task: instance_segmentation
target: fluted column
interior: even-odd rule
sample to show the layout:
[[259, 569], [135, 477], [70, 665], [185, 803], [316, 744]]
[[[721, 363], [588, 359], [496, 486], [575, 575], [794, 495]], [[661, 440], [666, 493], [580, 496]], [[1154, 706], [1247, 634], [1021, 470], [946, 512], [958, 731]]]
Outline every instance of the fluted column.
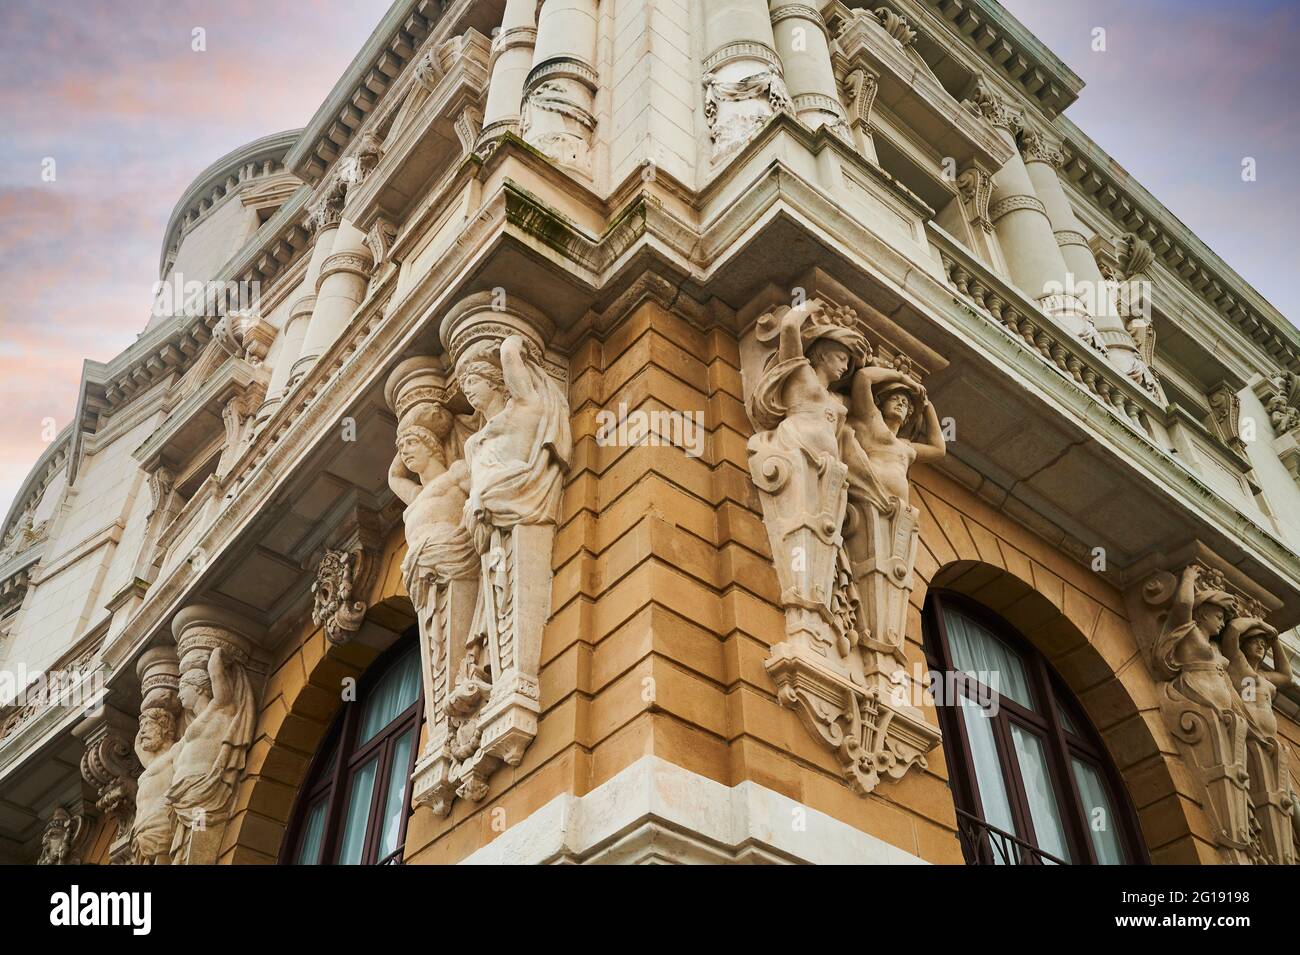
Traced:
[[523, 138], [558, 164], [589, 176], [592, 170], [592, 145], [596, 121], [594, 111], [598, 81], [595, 67], [599, 0], [545, 0], [538, 19], [533, 65], [526, 79], [519, 127]]
[[839, 98], [830, 56], [829, 39], [825, 22], [817, 8], [799, 0], [769, 0], [776, 49], [781, 60], [784, 78], [795, 114], [804, 124], [813, 130], [826, 125], [847, 141], [851, 141], [843, 106]]
[[1016, 138], [1023, 127], [1023, 116], [981, 86], [971, 101], [1013, 150], [1011, 157], [994, 175], [989, 215], [1004, 255], [1010, 279], [1045, 310], [1082, 337], [1086, 337], [1092, 322], [1080, 299], [1068, 292], [1068, 268], [1057, 242], [1046, 208], [1036, 193]]
[[256, 427], [260, 427], [273, 413], [283, 396], [294, 365], [301, 353], [303, 343], [316, 299], [315, 289], [324, 261], [331, 252], [337, 226], [317, 231], [303, 279], [299, 296], [293, 303], [281, 333], [282, 343], [278, 359], [273, 368], [265, 400], [257, 412]]
[[746, 144], [777, 111], [793, 111], [782, 74], [782, 63], [776, 51], [771, 15], [766, 0], [712, 0], [706, 5], [705, 48], [709, 51], [703, 63], [703, 80], [705, 88], [705, 116], [710, 132], [713, 163], [720, 163]]
[[483, 127], [479, 142], [483, 143], [509, 132], [518, 133], [521, 105], [527, 78], [532, 66], [537, 36], [537, 0], [507, 0], [502, 24], [492, 43], [490, 82], [484, 116]]
[[1065, 158], [1059, 146], [1037, 130], [1028, 129], [1021, 136], [1021, 150], [1027, 171], [1036, 194], [1043, 204], [1071, 279], [1066, 285], [1080, 291], [1113, 362], [1126, 373], [1132, 368], [1136, 352], [1133, 340], [1121, 320], [1109, 294], [1102, 273], [1056, 172]]
[[335, 228], [329, 252], [322, 262], [316, 286], [315, 304], [303, 338], [301, 351], [291, 370], [289, 386], [301, 378], [338, 337], [365, 296], [373, 260], [365, 244], [365, 234], [344, 220], [340, 220]]

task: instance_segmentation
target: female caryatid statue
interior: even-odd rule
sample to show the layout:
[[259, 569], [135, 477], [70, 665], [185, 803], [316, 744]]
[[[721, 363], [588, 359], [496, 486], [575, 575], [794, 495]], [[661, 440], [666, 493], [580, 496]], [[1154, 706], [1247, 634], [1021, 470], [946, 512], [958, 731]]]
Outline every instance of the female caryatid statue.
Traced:
[[[1265, 858], [1275, 864], [1294, 864], [1296, 860], [1291, 823], [1292, 797], [1290, 793], [1286, 753], [1277, 736], [1278, 726], [1273, 703], [1278, 690], [1293, 683], [1291, 666], [1276, 630], [1258, 618], [1240, 617], [1229, 622], [1223, 632], [1222, 648], [1228, 662], [1228, 671], [1242, 700], [1247, 718], [1246, 765], [1250, 780], [1250, 799], [1261, 834]], [[1269, 667], [1264, 660], [1271, 650], [1274, 667]]]
[[183, 629], [177, 641], [181, 672], [179, 694], [186, 725], [175, 750], [172, 781], [165, 800], [176, 823], [171, 849], [172, 864], [214, 864], [221, 833], [232, 808], [234, 792], [251, 746], [256, 718], [256, 699], [247, 671], [248, 646], [239, 636], [202, 625]]
[[921, 383], [906, 370], [868, 364], [854, 375], [847, 424], [841, 432], [840, 454], [848, 468], [848, 511], [845, 529], [846, 549], [864, 608], [858, 618], [858, 643], [891, 656], [898, 665], [904, 663], [904, 628], [919, 538], [919, 510], [910, 505], [909, 470], [914, 463], [932, 463], [942, 458], [947, 450], [938, 417]]
[[1206, 786], [1220, 830], [1219, 842], [1241, 862], [1249, 845], [1249, 814], [1246, 759], [1247, 712], [1228, 672], [1229, 661], [1221, 651], [1218, 641], [1237, 605], [1234, 597], [1222, 589], [1198, 586], [1201, 567], [1191, 563], [1178, 581], [1168, 615], [1151, 654], [1154, 676], [1161, 681], [1161, 710], [1167, 725], [1195, 765]]
[[805, 634], [816, 644], [835, 643], [847, 653], [847, 635], [853, 631], [857, 600], [842, 547], [848, 470], [840, 457], [840, 434], [847, 414], [844, 400], [831, 390], [865, 362], [869, 348], [852, 310], [831, 308], [818, 299], [770, 314], [759, 320], [755, 336], [761, 343], [777, 343], [748, 399], [746, 408], [757, 430], [748, 442], [750, 473], [755, 484], [764, 494], [764, 510], [786, 613], [788, 637]]

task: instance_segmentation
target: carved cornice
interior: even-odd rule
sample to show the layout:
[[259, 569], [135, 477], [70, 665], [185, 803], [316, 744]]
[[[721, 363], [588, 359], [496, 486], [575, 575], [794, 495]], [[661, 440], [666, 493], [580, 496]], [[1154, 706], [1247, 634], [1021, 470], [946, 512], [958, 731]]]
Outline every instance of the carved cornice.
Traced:
[[417, 51], [432, 40], [444, 16], [444, 5], [431, 0], [418, 0], [392, 7], [306, 127], [285, 159], [286, 165], [308, 183], [318, 183], [329, 173], [334, 163], [386, 96], [404, 69], [420, 55]]

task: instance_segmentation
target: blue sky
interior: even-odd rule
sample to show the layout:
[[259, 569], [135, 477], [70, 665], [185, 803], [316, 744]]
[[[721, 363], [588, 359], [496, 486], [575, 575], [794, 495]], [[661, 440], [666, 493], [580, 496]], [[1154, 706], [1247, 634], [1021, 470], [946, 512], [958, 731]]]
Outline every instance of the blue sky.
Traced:
[[[44, 446], [41, 432], [48, 417], [60, 428], [71, 418], [83, 358], [107, 361], [131, 343], [147, 322], [160, 245], [171, 208], [195, 175], [221, 154], [260, 136], [305, 124], [390, 4], [385, 0], [5, 0], [0, 5], [0, 114], [7, 132], [0, 142], [0, 409], [0, 507], [4, 509]], [[1300, 292], [1295, 288], [1297, 200], [1293, 169], [1300, 147], [1295, 90], [1300, 89], [1300, 4], [1270, 0], [1004, 0], [1004, 5], [1086, 81], [1087, 87], [1068, 115], [1291, 320], [1300, 319]], [[1257, 158], [1258, 181], [1244, 184], [1239, 173], [1243, 155]], [[1094, 27], [1107, 30], [1107, 51], [1095, 54], [1089, 47]], [[56, 181], [41, 180], [42, 160], [55, 158]], [[206, 30], [206, 51], [191, 49], [194, 28]]]

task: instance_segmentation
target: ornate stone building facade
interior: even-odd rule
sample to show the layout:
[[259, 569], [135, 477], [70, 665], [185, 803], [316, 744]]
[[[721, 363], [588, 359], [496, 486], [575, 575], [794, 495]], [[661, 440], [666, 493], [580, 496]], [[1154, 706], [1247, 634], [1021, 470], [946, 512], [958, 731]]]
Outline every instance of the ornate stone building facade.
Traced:
[[397, 0], [306, 128], [253, 142], [209, 166], [177, 205], [163, 242], [160, 279], [187, 284], [110, 363], [86, 362], [74, 421], [37, 463], [4, 522], [0, 581], [0, 860], [156, 864], [315, 862], [1110, 862], [1294, 864], [1299, 826], [1294, 626], [1300, 621], [1300, 334], [1065, 117], [1081, 81], [992, 0], [878, 0], [882, 5], [735, 0]]

